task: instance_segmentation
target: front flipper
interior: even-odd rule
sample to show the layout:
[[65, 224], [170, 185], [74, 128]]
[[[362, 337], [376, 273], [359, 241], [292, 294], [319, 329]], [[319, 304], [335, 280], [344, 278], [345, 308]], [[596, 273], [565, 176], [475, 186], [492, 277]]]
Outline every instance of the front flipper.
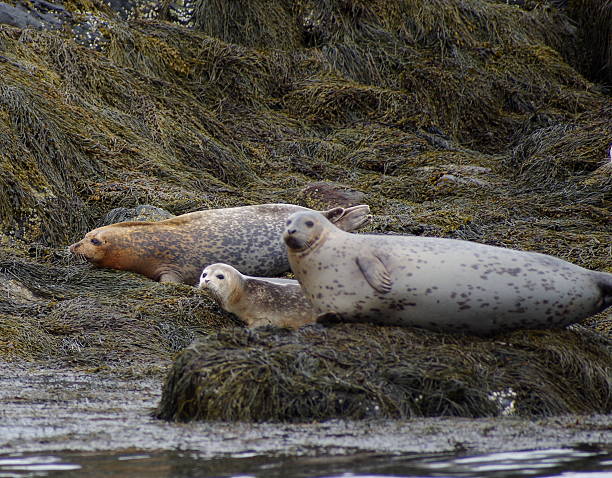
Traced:
[[340, 315], [334, 312], [327, 312], [316, 317], [316, 323], [323, 325], [332, 325], [337, 324], [342, 322], [342, 319]]
[[183, 283], [182, 277], [181, 274], [175, 271], [165, 271], [161, 273], [160, 272], [159, 278], [160, 279], [158, 279], [160, 283], [168, 282], [173, 283]]
[[335, 224], [340, 218], [342, 218], [345, 213], [345, 209], [341, 207], [335, 207], [335, 208], [328, 210], [324, 211], [320, 211], [320, 213], [324, 216], [331, 222]]
[[367, 252], [365, 255], [359, 255], [356, 259], [357, 265], [372, 288], [383, 294], [390, 292], [392, 287], [392, 280], [389, 271], [381, 260], [375, 255]]

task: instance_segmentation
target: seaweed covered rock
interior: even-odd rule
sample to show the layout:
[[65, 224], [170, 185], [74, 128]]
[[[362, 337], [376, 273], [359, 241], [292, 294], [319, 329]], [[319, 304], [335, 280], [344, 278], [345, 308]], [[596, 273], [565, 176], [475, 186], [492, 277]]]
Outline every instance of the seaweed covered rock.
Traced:
[[520, 331], [490, 339], [439, 334], [408, 328], [361, 325], [311, 326], [292, 332], [276, 329], [230, 329], [208, 337], [180, 352], [166, 380], [161, 400], [155, 414], [158, 418], [181, 421], [199, 420], [304, 421], [343, 418], [442, 416], [476, 417], [505, 415], [536, 416], [571, 413], [612, 413], [612, 342], [584, 328], [558, 331]]
[[535, 416], [572, 413], [610, 413], [612, 409], [612, 341], [581, 327], [559, 331], [519, 331], [489, 340], [465, 336], [451, 336], [407, 328], [362, 325], [312, 326], [293, 332], [276, 329], [230, 329], [208, 337], [180, 352], [166, 379], [161, 400], [155, 414], [159, 418], [182, 421], [197, 420], [302, 421], [344, 418], [439, 416], [475, 417], [505, 415]]
[[577, 23], [578, 31], [579, 55], [575, 62], [580, 70], [584, 72], [586, 76], [594, 81], [600, 81], [612, 89], [612, 4], [607, 0], [566, 0], [567, 14]]
[[[195, 336], [236, 324], [230, 317], [191, 289], [146, 283], [130, 274], [98, 270], [66, 258], [66, 246], [94, 227], [151, 211], [133, 209], [145, 203], [177, 215], [203, 209], [262, 203], [353, 201], [363, 194], [373, 213], [371, 232], [444, 236], [548, 253], [592, 269], [611, 271], [609, 142], [612, 135], [612, 114], [603, 76], [594, 74], [609, 53], [609, 7], [604, 0], [549, 1], [453, 0], [324, 0], [275, 1], [217, 0], [119, 0], [52, 3], [40, 0], [18, 4], [27, 15], [48, 14], [62, 22], [62, 28], [37, 28], [14, 22], [0, 27], [0, 275], [4, 279], [0, 307], [0, 351], [7, 361], [55, 359], [63, 363], [163, 364]], [[608, 319], [588, 322], [596, 330], [610, 330]], [[334, 185], [328, 195], [315, 185]]]
[[150, 221], [148, 222], [162, 221], [174, 217], [174, 215], [163, 209], [150, 205], [139, 205], [134, 208], [115, 208], [108, 212], [104, 218], [100, 226], [108, 225], [120, 222], [131, 221]]
[[131, 273], [115, 273], [90, 267], [76, 261], [68, 262], [53, 252], [45, 261], [0, 252], [0, 359], [11, 361], [32, 360], [125, 370], [128, 366], [156, 370], [170, 361], [174, 353], [190, 344], [199, 335], [239, 323], [223, 314], [213, 301], [194, 289], [180, 285], [162, 286]]
[[326, 209], [334, 207], [352, 207], [361, 204], [367, 203], [366, 196], [363, 192], [354, 190], [340, 185], [329, 182], [317, 182], [308, 185], [300, 191], [299, 197], [304, 205], [312, 209]]

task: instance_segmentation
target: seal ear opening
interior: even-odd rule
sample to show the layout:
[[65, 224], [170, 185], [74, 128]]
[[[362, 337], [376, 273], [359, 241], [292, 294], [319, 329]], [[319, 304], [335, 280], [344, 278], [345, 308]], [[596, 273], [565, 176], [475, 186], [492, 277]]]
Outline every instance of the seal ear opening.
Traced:
[[358, 229], [371, 221], [370, 210], [369, 205], [359, 205], [348, 208], [337, 207], [322, 213], [329, 221], [333, 223], [339, 228], [345, 231], [350, 231]]

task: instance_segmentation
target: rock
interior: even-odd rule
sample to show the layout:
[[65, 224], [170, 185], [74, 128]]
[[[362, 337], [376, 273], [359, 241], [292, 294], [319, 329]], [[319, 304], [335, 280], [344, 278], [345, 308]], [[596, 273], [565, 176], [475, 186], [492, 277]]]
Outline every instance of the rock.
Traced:
[[329, 182], [316, 182], [308, 185], [300, 191], [299, 196], [302, 203], [311, 208], [316, 209], [323, 209], [335, 207], [351, 207], [360, 204], [364, 204], [366, 195], [363, 192], [355, 190], [341, 184]]
[[128, 221], [149, 221], [156, 222], [174, 217], [174, 215], [163, 209], [150, 205], [140, 205], [134, 208], [116, 208], [109, 211], [103, 220], [101, 225], [106, 225]]
[[21, 304], [28, 303], [39, 300], [23, 283], [5, 274], [0, 274], [0, 293], [2, 296], [16, 304]]
[[485, 187], [489, 185], [487, 182], [478, 179], [467, 177], [463, 177], [451, 174], [444, 174], [440, 176], [436, 182], [436, 186], [457, 185], [472, 185], [476, 186]]
[[0, 23], [11, 25], [19, 28], [56, 29], [60, 28], [66, 18], [70, 18], [70, 15], [63, 6], [53, 4], [44, 0], [35, 0], [29, 2], [27, 7], [22, 4], [15, 6], [0, 2]]

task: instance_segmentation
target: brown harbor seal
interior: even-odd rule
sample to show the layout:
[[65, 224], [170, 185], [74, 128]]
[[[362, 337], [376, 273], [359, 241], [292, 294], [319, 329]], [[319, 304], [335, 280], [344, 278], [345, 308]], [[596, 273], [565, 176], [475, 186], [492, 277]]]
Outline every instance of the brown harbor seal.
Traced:
[[304, 295], [300, 285], [297, 280], [277, 278], [266, 278], [245, 276], [233, 267], [222, 263], [217, 263], [208, 266], [204, 269], [200, 278], [199, 287], [208, 290], [218, 302], [223, 309], [236, 315], [251, 328], [268, 325], [280, 327], [297, 328], [304, 325], [314, 323], [316, 318], [314, 311]]
[[[240, 207], [205, 210], [182, 215], [158, 222], [123, 222], [98, 228], [87, 233], [83, 239], [69, 247], [72, 253], [83, 257], [96, 266], [136, 272], [161, 282], [176, 282], [197, 285], [202, 269], [208, 264], [218, 262], [228, 263], [250, 275], [263, 276], [273, 276], [290, 270], [281, 236], [287, 216], [298, 211], [313, 211], [307, 208], [288, 204], [264, 204]], [[370, 220], [368, 205], [360, 205], [349, 208], [335, 208], [321, 213], [344, 230], [352, 230], [360, 227]]]
[[367, 321], [376, 323], [421, 327], [440, 331], [485, 334], [520, 328], [552, 328], [566, 326], [603, 310], [612, 304], [612, 274], [588, 270], [552, 256], [445, 238], [351, 234], [341, 231], [317, 212], [299, 212], [290, 216], [283, 236], [287, 247], [291, 268], [320, 319], [333, 317], [342, 321]]

